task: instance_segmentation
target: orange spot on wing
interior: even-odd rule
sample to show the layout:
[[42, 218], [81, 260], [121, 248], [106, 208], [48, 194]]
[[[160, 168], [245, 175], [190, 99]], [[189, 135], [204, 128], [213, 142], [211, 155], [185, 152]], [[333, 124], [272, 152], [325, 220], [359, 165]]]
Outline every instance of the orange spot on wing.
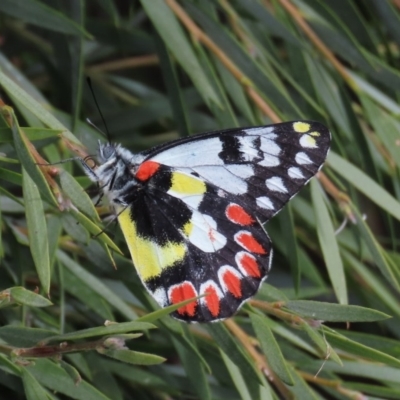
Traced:
[[234, 223], [241, 225], [249, 225], [255, 222], [253, 218], [240, 206], [236, 204], [230, 204], [226, 209], [226, 215], [229, 220]]
[[214, 287], [210, 285], [206, 288], [204, 292], [206, 295], [205, 300], [207, 307], [212, 315], [215, 317], [219, 314], [220, 306], [220, 300], [216, 290]]
[[243, 268], [247, 273], [248, 275], [253, 277], [258, 278], [261, 276], [260, 270], [257, 263], [256, 259], [249, 254], [243, 254], [243, 255], [240, 260], [240, 263]]
[[140, 165], [136, 173], [136, 178], [142, 181], [145, 181], [152, 177], [157, 171], [159, 169], [160, 165], [159, 163], [152, 161], [146, 161]]
[[240, 278], [238, 277], [232, 272], [228, 270], [228, 271], [224, 272], [223, 276], [223, 280], [229, 292], [233, 294], [235, 297], [240, 298], [242, 295]]
[[[173, 288], [170, 293], [170, 300], [172, 304], [176, 304], [183, 301], [197, 296], [195, 289], [190, 282], [185, 282]], [[192, 302], [188, 303], [188, 304], [177, 309], [177, 312], [182, 315], [186, 314], [193, 317], [195, 313], [197, 305], [197, 299]]]
[[236, 238], [239, 244], [249, 251], [253, 253], [260, 254], [266, 254], [266, 251], [262, 246], [253, 236], [250, 232], [242, 232], [238, 234]]

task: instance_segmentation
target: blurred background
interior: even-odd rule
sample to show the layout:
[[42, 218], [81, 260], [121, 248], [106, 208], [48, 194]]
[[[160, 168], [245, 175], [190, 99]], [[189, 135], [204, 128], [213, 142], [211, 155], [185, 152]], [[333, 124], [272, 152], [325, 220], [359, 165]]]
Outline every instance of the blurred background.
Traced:
[[[361, 399], [400, 399], [400, 257], [399, 248], [400, 193], [399, 176], [400, 154], [400, 2], [396, 0], [146, 0], [138, 1], [96, 0], [0, 0], [0, 95], [2, 100], [0, 130], [0, 392], [4, 399]], [[265, 125], [298, 119], [316, 120], [328, 126], [333, 136], [332, 148], [322, 172], [266, 226], [273, 243], [275, 255], [270, 276], [256, 297], [242, 308], [236, 317], [220, 324], [186, 325], [174, 320], [156, 306], [143, 287], [129, 258], [126, 243], [106, 204], [94, 206], [99, 194], [75, 161], [40, 169], [36, 164], [55, 163], [76, 156], [95, 155], [99, 141], [107, 142], [107, 129], [112, 140], [136, 152], [188, 135], [233, 127]], [[115, 321], [112, 344], [103, 328], [104, 320]], [[89, 78], [107, 127], [103, 123], [85, 78]], [[64, 355], [59, 343], [68, 343]], [[105, 233], [93, 239], [104, 227]]]

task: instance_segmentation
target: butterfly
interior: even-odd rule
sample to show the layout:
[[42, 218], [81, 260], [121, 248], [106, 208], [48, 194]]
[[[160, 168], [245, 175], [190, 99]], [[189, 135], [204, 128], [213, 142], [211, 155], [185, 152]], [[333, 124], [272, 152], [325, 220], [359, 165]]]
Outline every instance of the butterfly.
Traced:
[[331, 137], [327, 128], [318, 122], [296, 121], [264, 126], [223, 130], [183, 138], [134, 154], [117, 144], [108, 143], [98, 145], [98, 167], [94, 169], [81, 160], [86, 173], [92, 181], [97, 182], [115, 210], [137, 272], [145, 287], [162, 308], [202, 295], [199, 299], [192, 301], [173, 312], [172, 316], [185, 322], [208, 322], [220, 320], [233, 316], [245, 301], [254, 296], [271, 269], [272, 253], [271, 241], [263, 227], [321, 168], [329, 150]]

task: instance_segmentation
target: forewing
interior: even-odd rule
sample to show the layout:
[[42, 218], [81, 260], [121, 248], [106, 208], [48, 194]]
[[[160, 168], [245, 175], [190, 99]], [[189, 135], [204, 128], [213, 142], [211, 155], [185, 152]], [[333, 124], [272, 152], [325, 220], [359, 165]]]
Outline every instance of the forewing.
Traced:
[[274, 215], [318, 172], [326, 158], [330, 143], [330, 134], [326, 127], [320, 123], [307, 121], [297, 121], [261, 127], [235, 129], [197, 136], [191, 139], [186, 139], [164, 149], [160, 148], [148, 155], [147, 159], [188, 173], [195, 174], [214, 186], [219, 187], [222, 193], [237, 196], [237, 201], [251, 210], [253, 214], [264, 223]]

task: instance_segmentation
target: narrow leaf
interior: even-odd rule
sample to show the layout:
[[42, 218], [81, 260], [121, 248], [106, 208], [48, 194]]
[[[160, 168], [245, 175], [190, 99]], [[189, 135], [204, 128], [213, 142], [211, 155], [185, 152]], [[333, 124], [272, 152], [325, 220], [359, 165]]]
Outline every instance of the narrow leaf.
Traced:
[[[186, 342], [183, 342], [174, 335], [172, 340], [181, 360], [186, 373], [196, 393], [201, 400], [211, 400], [210, 390], [204, 365], [202, 362], [198, 362], [195, 358], [197, 354], [194, 355], [192, 350], [194, 347], [197, 351], [196, 344], [193, 339], [191, 333], [187, 327], [183, 327], [183, 330]], [[190, 348], [184, 345], [188, 342], [192, 345]]]
[[231, 334], [226, 327], [222, 324], [208, 324], [207, 329], [214, 339], [217, 344], [224, 353], [227, 354], [234, 364], [241, 370], [243, 375], [250, 381], [261, 383], [258, 375], [259, 373], [256, 368], [247, 355], [234, 339]]
[[0, 3], [0, 11], [20, 19], [37, 26], [54, 31], [75, 35], [81, 35], [90, 39], [91, 35], [87, 33], [78, 25], [73, 21], [69, 19], [62, 13], [48, 6], [41, 2], [34, 0], [2, 0]]
[[328, 161], [330, 166], [345, 179], [349, 182], [362, 193], [381, 208], [389, 213], [398, 220], [400, 221], [400, 203], [381, 186], [355, 166], [332, 151], [328, 154]]
[[116, 323], [111, 323], [106, 326], [102, 327], [90, 328], [74, 332], [72, 332], [62, 335], [58, 335], [47, 338], [46, 342], [57, 341], [64, 341], [79, 340], [92, 337], [98, 336], [102, 336], [120, 334], [131, 332], [142, 331], [155, 328], [155, 326], [149, 323], [133, 321], [134, 322]]
[[335, 372], [345, 376], [349, 375], [352, 376], [356, 376], [377, 381], [381, 380], [381, 381], [394, 383], [397, 385], [399, 381], [399, 369], [392, 367], [384, 366], [379, 363], [368, 363], [356, 361], [345, 361], [342, 367], [329, 361], [324, 364], [324, 370], [328, 372]]
[[340, 365], [342, 365], [342, 361], [335, 351], [331, 348], [325, 338], [320, 335], [320, 333], [306, 322], [302, 323], [302, 327], [307, 333], [310, 338], [316, 345], [320, 351], [320, 355], [324, 359], [331, 359]]
[[328, 210], [322, 197], [321, 191], [317, 181], [312, 179], [311, 186], [311, 192], [317, 224], [317, 228], [318, 238], [332, 285], [339, 303], [343, 304], [347, 304], [348, 300], [345, 275], [342, 261], [340, 256], [339, 249], [331, 219], [329, 215]]
[[111, 398], [102, 393], [96, 387], [85, 381], [82, 381], [78, 386], [73, 380], [67, 372], [53, 361], [45, 359], [37, 359], [34, 364], [29, 366], [27, 369], [40, 384], [46, 387], [50, 390], [78, 400], [111, 400]]
[[10, 289], [10, 294], [12, 299], [19, 304], [23, 304], [34, 307], [46, 307], [52, 305], [53, 303], [44, 297], [38, 294], [28, 290], [22, 287], [14, 287]]
[[19, 127], [13, 111], [9, 107], [4, 107], [2, 111], [9, 113], [11, 120], [11, 128], [13, 135], [14, 144], [18, 157], [23, 167], [40, 190], [40, 191], [49, 203], [58, 207], [58, 203], [53, 194], [44, 176], [35, 161], [29, 150], [29, 143], [24, 134]]
[[294, 383], [294, 386], [290, 388], [294, 399], [320, 400], [321, 398], [322, 397], [318, 396], [306, 382], [292, 366], [289, 366]]
[[77, 144], [80, 144], [79, 140], [56, 118], [51, 113], [29, 94], [0, 70], [0, 84], [4, 89], [12, 98], [16, 98], [19, 104], [23, 105], [43, 123], [50, 128], [60, 130], [62, 131], [62, 135], [66, 137], [70, 141]]
[[75, 275], [91, 288], [103, 298], [117, 310], [121, 313], [127, 318], [131, 320], [136, 320], [137, 316], [133, 309], [126, 304], [118, 295], [111, 290], [102, 282], [98, 278], [91, 274], [74, 261], [63, 252], [59, 250], [56, 255], [60, 262], [64, 265]]
[[70, 211], [74, 216], [77, 220], [80, 223], [92, 234], [96, 236], [99, 241], [104, 243], [112, 249], [120, 254], [122, 254], [121, 250], [118, 247], [102, 229], [93, 222], [85, 215], [80, 212], [71, 209]]
[[48, 238], [46, 220], [43, 207], [43, 204], [37, 187], [27, 172], [23, 169], [23, 189], [26, 208], [26, 214], [29, 237], [30, 250], [32, 255], [41, 284], [45, 293], [49, 293], [50, 287], [50, 259], [48, 243]]
[[398, 290], [400, 290], [400, 284], [387, 261], [385, 257], [385, 251], [377, 241], [373, 235], [370, 229], [359, 213], [355, 206], [351, 204], [352, 211], [355, 217], [357, 222], [356, 226], [360, 233], [362, 238], [364, 239], [372, 255], [374, 261], [387, 281]]
[[246, 381], [241, 371], [224, 352], [222, 349], [219, 349], [223, 361], [224, 361], [225, 365], [228, 370], [231, 377], [232, 381], [239, 393], [242, 400], [252, 400], [251, 395], [246, 385]]
[[391, 317], [390, 316], [381, 312], [363, 307], [348, 305], [342, 305], [322, 302], [302, 300], [298, 300], [296, 301], [290, 301], [285, 304], [285, 307], [303, 316], [313, 319], [334, 322], [370, 322], [384, 320]]
[[98, 352], [111, 358], [113, 358], [126, 363], [141, 365], [152, 365], [159, 364], [166, 361], [166, 359], [162, 357], [156, 355], [139, 352], [134, 351], [126, 349], [98, 349]]
[[71, 200], [72, 200], [73, 204], [89, 218], [95, 221], [100, 221], [99, 217], [93, 204], [90, 198], [87, 194], [77, 182], [68, 172], [64, 170], [60, 170], [59, 175], [60, 183], [61, 187]]
[[207, 103], [211, 102], [218, 105], [220, 102], [213, 88], [207, 78], [193, 51], [191, 46], [187, 39], [185, 34], [178, 21], [165, 0], [155, 0], [151, 1], [141, 0], [142, 5], [154, 25], [155, 28], [163, 39], [166, 45], [185, 71], [191, 78], [197, 89], [200, 92]]
[[27, 400], [40, 400], [51, 399], [47, 392], [26, 368], [22, 368], [21, 373], [22, 380], [24, 387], [25, 393]]
[[9, 325], [7, 326], [0, 327], [0, 338], [9, 344], [13, 346], [22, 347], [31, 347], [35, 345], [39, 342], [54, 335], [54, 331], [43, 329], [38, 328], [34, 328], [19, 326]]
[[195, 297], [191, 299], [185, 300], [181, 302], [165, 307], [162, 308], [151, 313], [145, 315], [139, 318], [138, 317], [138, 321], [148, 322], [152, 322], [157, 320], [163, 317], [168, 315], [173, 312], [182, 307], [193, 302], [202, 296], [198, 297]]
[[270, 328], [265, 322], [263, 318], [251, 312], [250, 316], [253, 328], [260, 343], [260, 347], [261, 347], [267, 359], [268, 363], [274, 371], [282, 381], [289, 385], [293, 385], [293, 381], [289, 371], [286, 365], [286, 363], [278, 344]]
[[[387, 365], [395, 367], [400, 368], [400, 360], [392, 356], [362, 344], [356, 342], [348, 338], [333, 331], [331, 332], [325, 329], [325, 334], [330, 344], [346, 352], [363, 358], [367, 358], [373, 361], [380, 362]], [[379, 336], [377, 339], [380, 340]]]
[[287, 256], [289, 263], [294, 282], [294, 287], [296, 292], [298, 292], [300, 284], [300, 280], [301, 272], [299, 264], [298, 247], [296, 237], [295, 235], [292, 208], [289, 203], [280, 213], [280, 219], [282, 232], [284, 232], [285, 239], [284, 245], [286, 246], [285, 253]]

